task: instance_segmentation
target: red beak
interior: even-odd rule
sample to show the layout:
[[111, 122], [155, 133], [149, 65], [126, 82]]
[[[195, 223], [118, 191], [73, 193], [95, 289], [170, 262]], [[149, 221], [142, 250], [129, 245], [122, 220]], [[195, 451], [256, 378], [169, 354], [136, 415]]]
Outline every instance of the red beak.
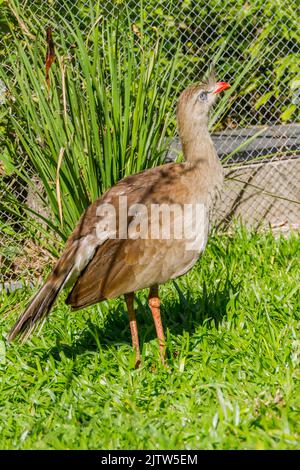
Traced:
[[225, 82], [217, 82], [216, 85], [216, 87], [212, 93], [216, 94], [221, 92], [222, 91], [227, 89], [230, 88], [231, 85], [229, 83]]

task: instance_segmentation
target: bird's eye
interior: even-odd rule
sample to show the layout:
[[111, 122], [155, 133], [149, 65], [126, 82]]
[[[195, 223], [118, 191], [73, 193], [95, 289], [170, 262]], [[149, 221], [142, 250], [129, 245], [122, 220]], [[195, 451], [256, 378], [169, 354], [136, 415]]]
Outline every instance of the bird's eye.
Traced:
[[202, 101], [206, 101], [207, 99], [207, 92], [202, 90], [203, 91], [200, 91], [198, 95], [198, 99]]

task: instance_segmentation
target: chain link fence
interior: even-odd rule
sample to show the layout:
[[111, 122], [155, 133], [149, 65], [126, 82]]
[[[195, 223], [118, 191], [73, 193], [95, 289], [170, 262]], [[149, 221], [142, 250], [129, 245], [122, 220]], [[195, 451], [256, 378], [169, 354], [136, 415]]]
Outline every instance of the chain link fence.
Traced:
[[[176, 1], [168, 0], [144, 1], [144, 34], [155, 37], [163, 30], [166, 36], [165, 47], [169, 55], [178, 44], [181, 56], [176, 77], [181, 89], [202, 76], [214, 59], [218, 78], [238, 85], [230, 98], [230, 105], [223, 114], [216, 116], [211, 124], [213, 137], [219, 155], [225, 162], [226, 190], [215, 216], [216, 225], [226, 227], [237, 218], [242, 218], [243, 222], [256, 228], [268, 225], [274, 228], [287, 229], [299, 227], [300, 205], [300, 43], [299, 25], [300, 7], [299, 2], [287, 1], [249, 1], [214, 0], [209, 2], [193, 0]], [[2, 286], [13, 281], [16, 285], [29, 276], [39, 276], [41, 250], [36, 248], [34, 243], [24, 237], [21, 220], [0, 210], [0, 257]], [[49, 22], [57, 22], [52, 35], [65, 26], [61, 18], [66, 20], [73, 15], [82, 31], [88, 32], [92, 26], [88, 13], [89, 1], [68, 1], [42, 0], [20, 2], [22, 7], [22, 17], [16, 14], [13, 1], [4, 2], [7, 17], [15, 26], [15, 34], [22, 29], [24, 34], [29, 34], [33, 14], [39, 21], [39, 28], [44, 31]], [[117, 0], [101, 2], [100, 16], [107, 18], [117, 18], [121, 9], [125, 9], [137, 31], [140, 27], [140, 7], [139, 2]], [[18, 199], [34, 205], [35, 198], [17, 178], [7, 175], [4, 167], [0, 162], [0, 178], [18, 195]], [[4, 42], [14, 46], [14, 39], [8, 28], [3, 28], [0, 40], [0, 55], [5, 62]], [[181, 148], [175, 135], [167, 158], [174, 158]], [[43, 259], [51, 256], [43, 252]]]

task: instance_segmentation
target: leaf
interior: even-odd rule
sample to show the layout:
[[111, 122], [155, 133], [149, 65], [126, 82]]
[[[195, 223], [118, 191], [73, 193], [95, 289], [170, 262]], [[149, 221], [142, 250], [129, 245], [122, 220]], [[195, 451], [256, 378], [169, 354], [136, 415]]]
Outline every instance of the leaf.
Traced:
[[47, 48], [45, 64], [46, 70], [46, 80], [48, 88], [48, 93], [50, 90], [50, 82], [49, 71], [51, 67], [51, 66], [55, 60], [55, 55], [54, 42], [52, 36], [52, 30], [49, 26], [46, 31], [47, 39], [46, 37], [47, 44]]
[[295, 104], [293, 104], [287, 108], [280, 116], [280, 117], [282, 121], [286, 121], [290, 119], [297, 107]]
[[15, 170], [15, 166], [14, 162], [11, 158], [6, 148], [4, 148], [2, 152], [1, 158], [1, 162], [4, 168], [4, 172], [7, 176], [8, 175], [12, 174]]
[[134, 34], [140, 38], [141, 38], [141, 33], [139, 29], [136, 24], [132, 24], [132, 30]]
[[56, 179], [56, 189], [58, 208], [59, 214], [60, 224], [63, 225], [63, 214], [61, 198], [60, 179], [59, 180], [60, 170], [61, 166], [63, 157], [65, 151], [65, 147], [61, 147], [59, 154], [57, 166]]

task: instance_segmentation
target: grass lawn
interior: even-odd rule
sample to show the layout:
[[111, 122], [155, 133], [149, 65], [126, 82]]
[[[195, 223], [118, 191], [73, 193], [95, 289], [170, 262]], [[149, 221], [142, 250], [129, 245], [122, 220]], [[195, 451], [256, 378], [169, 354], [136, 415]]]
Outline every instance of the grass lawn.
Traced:
[[[2, 334], [0, 344], [0, 448], [35, 449], [239, 449], [300, 448], [300, 294], [300, 236], [292, 235], [287, 239], [249, 233], [239, 228], [234, 234], [211, 237], [206, 253], [193, 270], [177, 281], [179, 294], [172, 281], [161, 288], [163, 322], [167, 333], [168, 369], [160, 365], [152, 318], [147, 306], [146, 292], [141, 292], [137, 299], [137, 314], [143, 358], [141, 370], [133, 370], [134, 360], [127, 317], [122, 299], [101, 304], [72, 314], [62, 301], [57, 304], [39, 336], [34, 336], [24, 345], [6, 343], [5, 336], [28, 299], [29, 291], [1, 298], [0, 330]], [[9, 306], [11, 315], [6, 315]]]

